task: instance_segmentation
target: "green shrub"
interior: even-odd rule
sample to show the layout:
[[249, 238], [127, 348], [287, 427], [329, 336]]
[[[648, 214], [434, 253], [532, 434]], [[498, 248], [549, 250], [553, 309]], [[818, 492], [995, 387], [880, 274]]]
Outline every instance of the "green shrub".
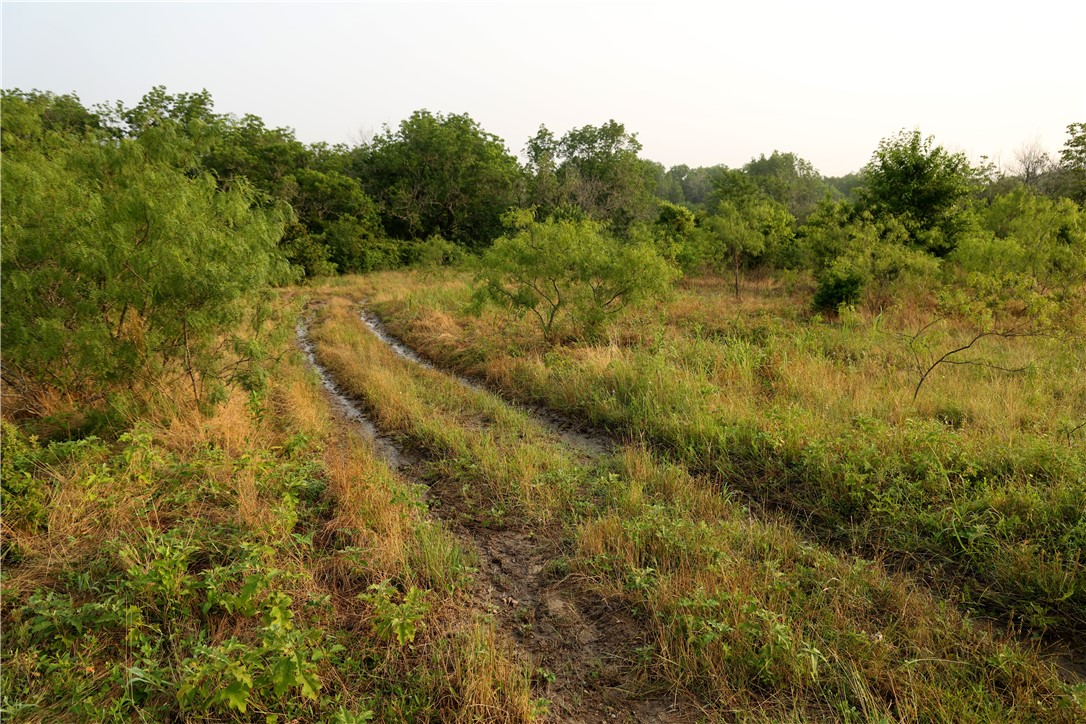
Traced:
[[866, 274], [847, 258], [842, 257], [832, 264], [819, 278], [813, 302], [816, 309], [829, 312], [835, 312], [842, 305], [854, 305], [860, 302], [867, 279]]
[[481, 260], [475, 295], [477, 307], [489, 302], [497, 303], [519, 314], [530, 313], [535, 317], [545, 340], [554, 341], [562, 325], [568, 323], [573, 333], [591, 337], [598, 334], [607, 320], [624, 309], [661, 296], [667, 292], [679, 274], [651, 245], [641, 243], [625, 244], [603, 231], [599, 223], [589, 220], [535, 220], [533, 211], [513, 211], [505, 217], [506, 223], [517, 231], [514, 235], [497, 239]]
[[16, 96], [4, 96], [3, 172], [2, 325], [5, 376], [21, 393], [49, 387], [100, 406], [111, 391], [174, 384], [201, 399], [200, 377], [213, 378], [223, 368], [220, 341], [235, 331], [243, 319], [246, 298], [285, 277], [287, 268], [275, 246], [284, 228], [280, 211], [257, 209], [254, 189], [240, 181], [221, 191], [212, 175], [187, 172], [178, 161], [186, 145], [175, 126], [165, 121], [139, 138], [89, 143], [79, 137], [41, 131], [40, 112]]
[[[48, 491], [47, 483], [34, 477], [32, 467], [35, 452], [39, 449], [36, 437], [28, 437], [13, 424], [3, 421], [0, 442], [0, 510], [7, 525], [33, 531], [45, 524], [45, 511], [44, 506]], [[4, 553], [6, 558], [8, 552], [5, 546]]]

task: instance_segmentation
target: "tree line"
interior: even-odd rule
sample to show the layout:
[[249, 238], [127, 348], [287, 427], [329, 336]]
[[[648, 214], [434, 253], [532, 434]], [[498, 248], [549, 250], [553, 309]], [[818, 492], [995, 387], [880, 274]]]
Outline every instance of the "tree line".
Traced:
[[[679, 275], [708, 267], [729, 276], [738, 296], [742, 276], [760, 268], [809, 274], [817, 280], [813, 304], [829, 313], [904, 276], [934, 274], [940, 267], [1002, 279], [1025, 275], [1047, 294], [1081, 285], [1086, 264], [1086, 123], [1072, 123], [1058, 161], [1031, 145], [1021, 148], [1011, 172], [971, 163], [912, 129], [885, 139], [859, 173], [829, 179], [794, 153], [774, 151], [737, 168], [665, 166], [642, 157], [638, 137], [614, 120], [557, 134], [543, 126], [525, 144], [522, 161], [468, 115], [420, 111], [358, 145], [302, 144], [290, 128], [270, 128], [256, 115], [217, 114], [209, 92], [171, 94], [157, 86], [131, 107], [118, 102], [87, 109], [75, 95], [13, 90], [2, 92], [4, 380], [19, 389], [45, 385], [91, 397], [106, 397], [111, 383], [138, 381], [151, 388], [170, 369], [187, 378], [197, 399], [206, 394], [199, 380], [259, 376], [255, 338], [232, 332], [252, 310], [251, 294], [303, 278], [452, 260], [470, 254], [482, 257], [478, 297], [539, 315], [547, 337], [565, 312], [589, 332], [628, 302], [660, 291]], [[534, 292], [524, 281], [551, 273], [545, 284], [566, 293]], [[229, 347], [233, 362], [224, 366], [221, 353]]]

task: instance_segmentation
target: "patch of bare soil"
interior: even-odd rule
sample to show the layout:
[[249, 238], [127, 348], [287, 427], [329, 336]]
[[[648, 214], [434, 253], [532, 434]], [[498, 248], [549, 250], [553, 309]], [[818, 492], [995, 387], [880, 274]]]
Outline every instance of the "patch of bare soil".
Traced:
[[611, 602], [586, 589], [563, 570], [561, 545], [547, 536], [549, 532], [515, 527], [493, 527], [480, 523], [456, 486], [437, 480], [430, 483], [430, 500], [435, 514], [478, 552], [480, 562], [474, 597], [516, 644], [516, 649], [534, 671], [534, 685], [550, 703], [550, 720], [565, 722], [690, 722], [697, 720], [697, 708], [685, 699], [653, 693], [649, 682], [638, 681], [635, 655], [649, 641], [645, 623]]

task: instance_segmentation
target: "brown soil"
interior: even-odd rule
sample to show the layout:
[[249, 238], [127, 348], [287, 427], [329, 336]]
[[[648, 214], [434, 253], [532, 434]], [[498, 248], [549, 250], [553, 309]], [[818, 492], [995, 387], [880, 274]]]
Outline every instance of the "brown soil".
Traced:
[[470, 506], [454, 486], [435, 481], [430, 485], [430, 499], [436, 515], [465, 542], [470, 542], [479, 554], [479, 574], [476, 581], [475, 599], [516, 644], [516, 649], [535, 672], [539, 694], [550, 701], [550, 720], [565, 722], [674, 722], [697, 721], [696, 710], [686, 699], [652, 696], [650, 683], [638, 680], [633, 656], [649, 642], [645, 625], [620, 606], [606, 600], [562, 572], [556, 562], [561, 560], [562, 546], [549, 537], [553, 532], [514, 527], [494, 528], [477, 522]]

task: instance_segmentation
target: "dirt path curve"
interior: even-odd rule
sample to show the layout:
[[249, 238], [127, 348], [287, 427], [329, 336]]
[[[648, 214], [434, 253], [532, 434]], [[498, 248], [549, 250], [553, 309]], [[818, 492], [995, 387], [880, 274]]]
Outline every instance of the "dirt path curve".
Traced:
[[[633, 689], [639, 683], [630, 680], [636, 650], [648, 643], [644, 624], [573, 581], [563, 569], [561, 547], [543, 531], [514, 527], [493, 528], [481, 524], [466, 514], [468, 507], [455, 485], [427, 479], [419, 472], [420, 458], [379, 429], [361, 406], [348, 397], [318, 360], [304, 320], [297, 327], [298, 342], [339, 412], [373, 440], [379, 453], [397, 473], [427, 487], [431, 513], [478, 554], [479, 566], [472, 598], [478, 608], [494, 619], [500, 632], [512, 643], [517, 656], [534, 672], [533, 690], [550, 702], [548, 721], [588, 724], [603, 722], [694, 722], [700, 718], [696, 705], [670, 696], [639, 695]], [[605, 449], [598, 442], [571, 428], [564, 430], [552, 421], [543, 419], [547, 427], [583, 452], [597, 455]], [[368, 327], [397, 353], [415, 363], [436, 369], [365, 319]], [[456, 378], [475, 389], [484, 389], [471, 381]]]

